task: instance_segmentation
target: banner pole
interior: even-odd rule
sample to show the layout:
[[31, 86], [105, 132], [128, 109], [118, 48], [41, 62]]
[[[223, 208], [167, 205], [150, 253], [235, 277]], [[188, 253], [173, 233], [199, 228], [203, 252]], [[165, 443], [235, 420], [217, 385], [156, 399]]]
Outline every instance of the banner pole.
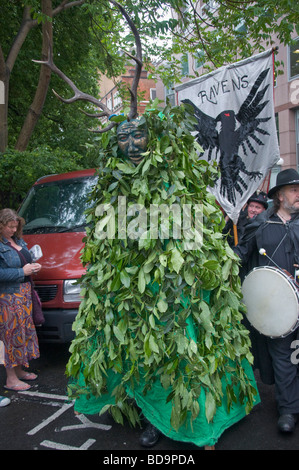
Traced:
[[235, 247], [238, 243], [238, 238], [237, 229], [237, 225], [233, 224], [234, 241], [235, 245]]

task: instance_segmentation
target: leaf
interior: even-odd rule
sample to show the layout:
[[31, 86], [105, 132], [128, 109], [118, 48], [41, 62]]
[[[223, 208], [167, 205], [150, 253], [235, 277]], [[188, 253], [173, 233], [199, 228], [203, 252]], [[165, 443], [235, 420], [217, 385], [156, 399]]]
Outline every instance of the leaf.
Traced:
[[231, 259], [227, 259], [222, 268], [222, 271], [223, 279], [226, 280], [228, 279], [232, 265], [232, 261]]
[[203, 263], [203, 267], [207, 268], [208, 269], [213, 271], [219, 268], [220, 263], [218, 262], [220, 261], [212, 260], [208, 260]]
[[188, 353], [191, 358], [193, 354], [196, 355], [198, 351], [198, 348], [196, 342], [192, 339], [191, 338], [188, 348]]
[[151, 162], [150, 158], [147, 158], [145, 161], [145, 162], [142, 168], [142, 174], [143, 176], [146, 171], [147, 171], [151, 164]]
[[147, 250], [150, 248], [151, 244], [151, 242], [150, 231], [144, 231], [139, 239], [138, 246], [139, 250], [143, 249]]
[[239, 303], [238, 297], [232, 292], [227, 292], [227, 295], [228, 303], [233, 309], [238, 310], [240, 304]]
[[118, 163], [117, 165], [118, 169], [122, 171], [123, 173], [127, 174], [131, 174], [135, 173], [136, 169], [133, 167], [127, 164], [122, 163]]
[[89, 292], [89, 297], [91, 301], [94, 305], [97, 305], [99, 302], [97, 295], [94, 291], [95, 290], [90, 289]]
[[120, 280], [123, 285], [128, 288], [130, 285], [130, 277], [126, 271], [124, 270], [122, 270], [120, 274]]
[[159, 353], [159, 349], [157, 343], [156, 343], [154, 338], [153, 335], [150, 335], [149, 340], [149, 345], [152, 352]]
[[162, 265], [162, 266], [166, 267], [167, 265], [167, 255], [163, 254], [162, 253], [159, 257], [159, 260]]
[[120, 343], [121, 344], [123, 344], [125, 342], [124, 339], [124, 335], [117, 326], [115, 326], [114, 324], [113, 329], [114, 334]]
[[177, 347], [177, 351], [179, 355], [182, 354], [184, 354], [185, 351], [188, 347], [188, 340], [184, 335], [180, 334], [178, 334], [176, 339]]
[[164, 135], [160, 140], [160, 147], [161, 153], [163, 153], [169, 145], [170, 141], [168, 136], [166, 135]]
[[152, 261], [153, 262], [147, 263], [144, 265], [144, 272], [146, 273], [150, 273], [154, 267], [155, 265], [156, 264]]
[[136, 266], [132, 266], [134, 267], [126, 267], [125, 270], [130, 274], [136, 274], [138, 270], [138, 267]]
[[160, 298], [157, 304], [158, 310], [162, 313], [166, 312], [168, 308], [168, 304], [164, 299]]
[[111, 412], [111, 414], [116, 423], [122, 424], [123, 426], [123, 418], [122, 414], [120, 410], [117, 406], [111, 406], [110, 410]]
[[179, 251], [175, 248], [172, 252], [171, 257], [171, 262], [174, 270], [175, 270], [178, 274], [181, 268], [184, 263], [184, 259], [181, 255]]
[[155, 324], [155, 318], [153, 314], [152, 313], [149, 317], [149, 323], [151, 327], [152, 328], [154, 329], [156, 325]]
[[171, 146], [170, 146], [166, 148], [164, 152], [164, 154], [167, 154], [172, 152], [173, 151], [173, 147]]
[[188, 267], [184, 269], [184, 278], [187, 284], [191, 286], [192, 286], [195, 278], [195, 276], [190, 266], [188, 266]]
[[143, 268], [142, 267], [139, 271], [138, 276], [138, 289], [140, 293], [143, 293], [145, 290], [146, 284], [145, 280], [145, 276]]
[[111, 184], [110, 185], [108, 188], [108, 192], [112, 191], [114, 189], [118, 186], [119, 182], [117, 181]]
[[199, 305], [199, 307], [201, 310], [201, 312], [199, 316], [202, 324], [204, 328], [207, 332], [213, 332], [214, 330], [214, 328], [211, 320], [212, 320], [211, 316], [212, 318], [211, 312], [208, 305], [203, 301], [201, 301]]
[[120, 274], [118, 273], [119, 274], [115, 275], [111, 284], [110, 290], [113, 292], [117, 291], [119, 288], [121, 284], [120, 278]]
[[212, 421], [214, 416], [216, 412], [216, 403], [214, 398], [211, 392], [208, 391], [206, 394], [205, 403], [205, 412], [206, 418], [209, 424]]

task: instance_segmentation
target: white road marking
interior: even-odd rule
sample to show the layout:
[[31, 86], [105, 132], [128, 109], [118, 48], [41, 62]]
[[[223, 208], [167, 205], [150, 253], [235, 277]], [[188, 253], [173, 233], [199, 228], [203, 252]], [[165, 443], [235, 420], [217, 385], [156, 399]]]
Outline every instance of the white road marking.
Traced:
[[76, 447], [58, 443], [51, 441], [47, 441], [49, 440], [42, 441], [40, 445], [50, 448], [58, 450], [86, 450], [97, 441], [94, 439], [88, 439], [86, 442], [79, 447]]
[[67, 403], [63, 405], [60, 410], [59, 410], [47, 419], [31, 430], [26, 434], [30, 435], [34, 435], [35, 434], [43, 428], [45, 427], [66, 411], [71, 407], [73, 406], [73, 403]]
[[57, 400], [69, 401], [68, 397], [63, 395], [50, 394], [38, 392], [28, 391], [21, 391], [23, 392], [18, 392], [25, 395], [34, 396], [42, 398], [56, 399]]
[[60, 429], [60, 431], [73, 430], [87, 428], [92, 428], [104, 430], [110, 430], [112, 426], [110, 425], [105, 425], [91, 422], [85, 415], [81, 414], [75, 416], [80, 420], [82, 424], [77, 425], [65, 426]]
[[[32, 436], [39, 432], [42, 429], [54, 421], [60, 416], [74, 405], [74, 401], [70, 401], [67, 396], [30, 391], [23, 391], [22, 394], [24, 395], [51, 400], [53, 405], [55, 399], [57, 405], [61, 408], [27, 433], [27, 434]], [[82, 424], [67, 426], [62, 427], [59, 431], [76, 430], [91, 428], [99, 429], [106, 431], [110, 430], [112, 426], [98, 423], [94, 423], [88, 419], [84, 414], [74, 414], [80, 420]], [[94, 439], [89, 439], [79, 447], [63, 444], [48, 440], [41, 441], [40, 445], [53, 449], [60, 450], [86, 450], [93, 445], [97, 441]], [[61, 407], [61, 401], [65, 402]]]

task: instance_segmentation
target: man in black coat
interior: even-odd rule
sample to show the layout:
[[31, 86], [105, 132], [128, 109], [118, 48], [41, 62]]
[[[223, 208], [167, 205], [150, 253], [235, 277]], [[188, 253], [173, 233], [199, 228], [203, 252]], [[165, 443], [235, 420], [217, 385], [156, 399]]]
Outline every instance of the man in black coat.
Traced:
[[[293, 169], [288, 169], [278, 173], [276, 185], [268, 192], [268, 197], [273, 200], [273, 206], [257, 216], [247, 225], [243, 236], [234, 250], [239, 256], [243, 265], [247, 264], [247, 269], [262, 266], [275, 266], [287, 271], [293, 275], [299, 262], [299, 173]], [[279, 412], [278, 427], [281, 432], [293, 432], [299, 411], [299, 376], [297, 362], [293, 360], [294, 356], [294, 341], [299, 339], [298, 328], [282, 337], [270, 337], [260, 333], [254, 328], [249, 325], [253, 349], [252, 351], [255, 359], [255, 367], [260, 369], [261, 380], [265, 383], [270, 384], [275, 383], [276, 397]], [[285, 309], [289, 308], [286, 303]], [[282, 310], [281, 316], [285, 315]]]
[[[237, 236], [239, 240], [242, 236], [245, 228], [249, 221], [268, 208], [267, 195], [262, 191], [260, 192], [254, 192], [247, 202], [246, 206], [240, 213], [237, 224]], [[232, 248], [235, 244], [233, 232], [233, 223], [231, 219], [228, 219], [224, 228], [223, 233], [225, 235], [227, 235], [227, 241]]]

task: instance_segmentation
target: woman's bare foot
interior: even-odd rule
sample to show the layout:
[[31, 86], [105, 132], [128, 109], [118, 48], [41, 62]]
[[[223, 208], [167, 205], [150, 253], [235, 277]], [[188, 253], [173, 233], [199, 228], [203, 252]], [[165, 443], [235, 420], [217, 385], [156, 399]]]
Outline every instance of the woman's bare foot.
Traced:
[[6, 368], [7, 379], [5, 388], [10, 390], [19, 391], [23, 391], [27, 390], [31, 388], [29, 384], [24, 383], [22, 380], [34, 380], [38, 377], [34, 374], [30, 373], [23, 370], [21, 366], [18, 366], [10, 368]]

